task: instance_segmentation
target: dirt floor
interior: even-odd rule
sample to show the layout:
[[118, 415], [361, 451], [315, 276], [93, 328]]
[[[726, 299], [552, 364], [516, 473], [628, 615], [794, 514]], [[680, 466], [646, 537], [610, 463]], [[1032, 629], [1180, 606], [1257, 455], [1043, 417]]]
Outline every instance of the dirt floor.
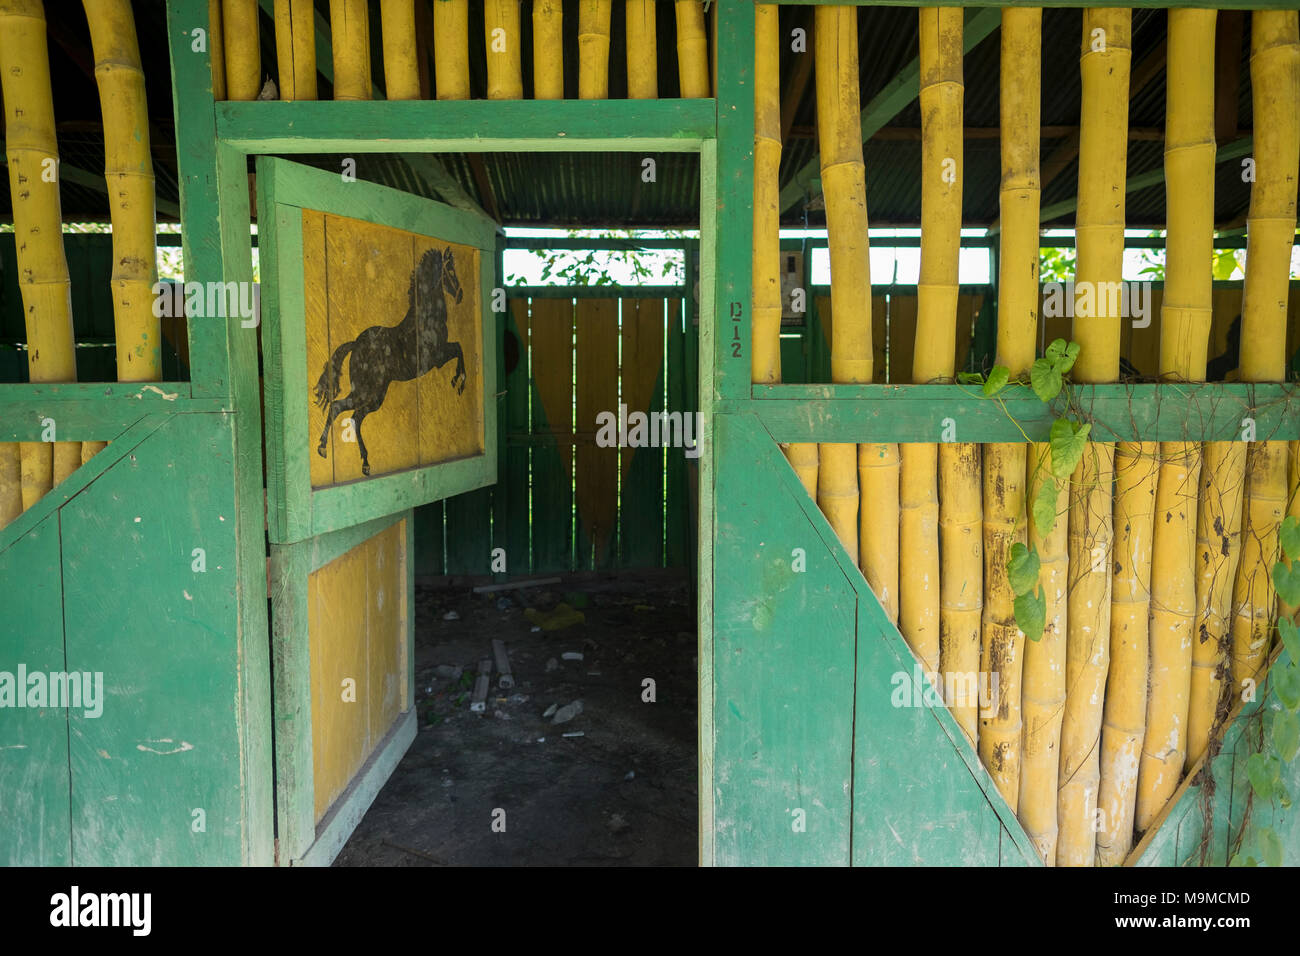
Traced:
[[[693, 606], [685, 577], [631, 574], [566, 575], [560, 585], [477, 595], [468, 587], [416, 587], [415, 697], [420, 729], [415, 741], [335, 862], [340, 866], [525, 865], [695, 865], [697, 858], [696, 636]], [[515, 687], [501, 690], [495, 668], [484, 714], [469, 711], [479, 660], [492, 657], [492, 639], [506, 641]], [[585, 620], [547, 631], [564, 620], [555, 611], [565, 602]], [[647, 702], [647, 678], [653, 680], [654, 702]], [[565, 653], [581, 653], [582, 660], [564, 659]]]

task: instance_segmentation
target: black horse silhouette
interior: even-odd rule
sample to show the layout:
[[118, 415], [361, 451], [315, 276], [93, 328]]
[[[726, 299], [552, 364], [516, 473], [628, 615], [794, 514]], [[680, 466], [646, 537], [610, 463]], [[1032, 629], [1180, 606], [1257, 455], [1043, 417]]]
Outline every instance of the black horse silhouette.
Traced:
[[[457, 364], [451, 383], [462, 394], [467, 381], [461, 344], [448, 341], [447, 305], [443, 293], [453, 297], [458, 305], [464, 295], [455, 271], [452, 249], [427, 251], [411, 274], [408, 312], [396, 326], [369, 326], [353, 340], [338, 347], [327, 362], [315, 388], [315, 404], [329, 411], [317, 450], [325, 458], [331, 426], [338, 414], [351, 411], [364, 474], [371, 473], [361, 428], [364, 418], [381, 407], [391, 382], [412, 380], [456, 358]], [[342, 364], [350, 353], [350, 395], [337, 399]]]

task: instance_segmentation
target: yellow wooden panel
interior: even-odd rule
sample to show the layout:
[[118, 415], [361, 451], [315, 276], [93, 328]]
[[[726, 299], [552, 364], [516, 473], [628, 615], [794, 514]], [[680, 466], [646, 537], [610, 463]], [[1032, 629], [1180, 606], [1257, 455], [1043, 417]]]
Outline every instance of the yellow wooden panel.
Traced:
[[[368, 710], [364, 704], [368, 677], [365, 636], [367, 615], [365, 543], [309, 575], [309, 635], [312, 702], [313, 766], [315, 818], [319, 821], [364, 761], [368, 748]], [[353, 700], [344, 700], [344, 680], [354, 681]]]
[[417, 324], [407, 311], [412, 280], [414, 236], [407, 232], [347, 218], [328, 215], [325, 225], [327, 311], [331, 343], [336, 355], [340, 349], [352, 349], [341, 364], [338, 394], [346, 409], [334, 422], [331, 449], [335, 483], [363, 478], [363, 447], [373, 476], [412, 467], [418, 463], [416, 390], [407, 366], [415, 360]]
[[597, 566], [604, 560], [616, 521], [617, 501], [617, 448], [599, 448], [595, 442], [597, 415], [602, 412], [618, 413], [618, 299], [581, 299], [577, 307], [576, 332], [577, 427], [578, 439], [576, 471], [577, 510], [584, 539], [578, 542], [584, 561], [594, 552]]
[[[482, 365], [484, 338], [480, 292], [480, 251], [473, 247], [416, 237], [415, 262], [432, 267], [436, 258], [441, 258], [444, 281], [441, 289], [433, 289], [433, 320], [422, 325], [420, 338], [421, 366], [434, 365], [430, 371], [420, 374], [416, 381], [419, 409], [419, 463], [431, 464], [484, 453], [484, 422]], [[445, 330], [436, 318], [442, 302], [446, 310]]]
[[547, 425], [555, 436], [568, 473], [572, 475], [573, 432], [572, 423], [573, 395], [573, 339], [574, 305], [569, 299], [536, 299], [531, 304], [528, 343], [531, 354], [530, 367], [534, 385], [540, 398]]
[[[310, 374], [318, 375], [332, 355], [326, 305], [325, 258], [325, 214], [319, 211], [304, 209], [302, 213], [302, 251], [304, 275], [304, 303], [306, 330], [306, 366]], [[309, 456], [312, 488], [332, 485], [334, 478], [333, 459], [314, 453]], [[315, 446], [324, 428], [327, 410], [318, 402], [309, 400], [309, 434]]]
[[406, 531], [403, 519], [366, 542], [367, 635], [368, 675], [366, 698], [368, 704], [369, 736], [367, 751], [372, 750], [389, 730], [404, 706], [406, 698], [406, 583], [405, 560]]
[[[913, 381], [912, 375], [918, 307], [917, 295], [891, 295], [888, 314], [889, 330], [889, 351], [888, 382], [893, 383], [909, 383]], [[878, 382], [884, 380], [878, 372], [873, 379]]]
[[[665, 326], [665, 299], [623, 299], [622, 304], [621, 358], [622, 402], [627, 405], [629, 414], [634, 411], [649, 412], [656, 384], [661, 380]], [[620, 452], [620, 476], [625, 478], [636, 448], [627, 448]], [[680, 300], [671, 300], [675, 308], [680, 308]]]
[[[363, 478], [367, 460], [371, 477], [484, 452], [483, 359], [479, 249], [345, 217], [304, 211], [304, 275], [309, 377], [312, 381], [311, 440], [313, 449], [312, 482], [315, 487]], [[336, 413], [323, 454], [319, 444], [329, 410]]]
[[954, 360], [954, 370], [959, 373], [965, 369], [971, 344], [973, 325], [983, 304], [983, 295], [971, 294], [973, 295], [960, 295], [958, 299], [957, 314], [956, 342]]

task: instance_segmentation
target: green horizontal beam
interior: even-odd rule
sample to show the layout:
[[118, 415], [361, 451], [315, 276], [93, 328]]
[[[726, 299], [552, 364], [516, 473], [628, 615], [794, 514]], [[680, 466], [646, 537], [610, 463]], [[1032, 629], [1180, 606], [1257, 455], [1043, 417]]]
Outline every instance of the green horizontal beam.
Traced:
[[224, 409], [220, 399], [192, 399], [190, 383], [69, 383], [65, 384], [0, 384], [0, 441], [42, 441], [48, 433], [48, 420], [53, 420], [55, 440], [77, 441], [110, 440], [153, 413], [218, 412]]
[[[920, 95], [920, 64], [918, 55], [864, 105], [860, 116], [861, 138], [864, 144]], [[810, 182], [820, 176], [820, 155], [815, 153], [794, 175], [780, 194], [779, 208], [783, 214], [808, 194]], [[1001, 13], [994, 9], [977, 11], [966, 16], [964, 31], [963, 53], [968, 53], [1000, 26]], [[969, 5], [985, 7], [994, 5], [981, 3]]]
[[715, 137], [715, 100], [670, 100], [536, 101], [531, 100], [222, 102], [216, 104], [217, 138], [246, 153], [572, 151], [697, 152], [701, 141]]
[[1067, 411], [1074, 419], [1092, 423], [1091, 439], [1099, 441], [1233, 441], [1243, 439], [1244, 419], [1252, 418], [1256, 440], [1292, 440], [1300, 438], [1300, 384], [1129, 384], [1072, 386], [1048, 407], [1027, 386], [1012, 385], [993, 399], [983, 397], [978, 387], [962, 385], [795, 385], [753, 386], [753, 400], [724, 403], [714, 411], [755, 413], [778, 442], [937, 442], [945, 440], [980, 443], [1046, 441], [1053, 420]]

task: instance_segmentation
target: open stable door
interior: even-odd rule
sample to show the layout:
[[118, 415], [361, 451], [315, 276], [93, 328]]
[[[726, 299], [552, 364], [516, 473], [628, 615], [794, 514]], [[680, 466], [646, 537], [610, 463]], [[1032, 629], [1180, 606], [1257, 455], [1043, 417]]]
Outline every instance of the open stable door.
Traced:
[[260, 263], [263, 287], [262, 331], [275, 732], [278, 860], [281, 864], [331, 862], [413, 738], [413, 507], [494, 483], [496, 469], [496, 328], [490, 311], [495, 280], [495, 227], [483, 219], [449, 206], [283, 160], [257, 160]]

